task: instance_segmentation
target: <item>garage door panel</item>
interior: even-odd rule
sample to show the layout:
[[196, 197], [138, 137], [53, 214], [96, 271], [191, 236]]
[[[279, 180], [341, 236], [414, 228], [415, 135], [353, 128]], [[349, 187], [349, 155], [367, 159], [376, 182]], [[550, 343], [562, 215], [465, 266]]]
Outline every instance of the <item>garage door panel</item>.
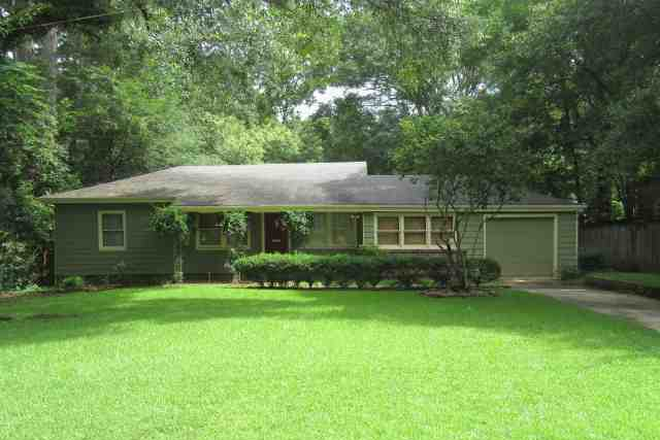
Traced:
[[554, 263], [554, 218], [501, 218], [488, 220], [486, 227], [486, 255], [496, 260], [501, 264], [504, 276], [548, 277], [553, 275]]

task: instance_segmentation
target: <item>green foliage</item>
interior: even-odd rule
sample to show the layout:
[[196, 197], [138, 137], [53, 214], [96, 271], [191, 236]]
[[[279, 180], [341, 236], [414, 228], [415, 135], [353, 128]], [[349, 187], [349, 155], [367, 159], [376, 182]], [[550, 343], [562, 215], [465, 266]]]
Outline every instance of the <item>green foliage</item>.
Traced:
[[[328, 288], [335, 284], [344, 288], [354, 284], [361, 288], [369, 285], [375, 287], [385, 279], [394, 279], [400, 287], [409, 288], [419, 284], [423, 278], [431, 278], [440, 283], [448, 280], [449, 262], [445, 256], [426, 257], [418, 256], [394, 255], [373, 256], [336, 254], [327, 256], [298, 253], [293, 254], [260, 254], [237, 259], [234, 263], [234, 269], [242, 275], [243, 279], [259, 282], [262, 286], [267, 285], [287, 286], [290, 282], [297, 286], [304, 281], [309, 287], [319, 282]], [[492, 281], [500, 277], [501, 269], [497, 263], [489, 259], [475, 259], [469, 261], [470, 267], [482, 269], [481, 282]]]
[[567, 281], [579, 279], [582, 275], [582, 274], [579, 269], [575, 268], [562, 268], [560, 276], [561, 280]]
[[174, 206], [169, 205], [162, 207], [155, 207], [150, 219], [150, 228], [161, 235], [173, 238], [173, 255], [174, 259], [173, 276], [173, 282], [180, 283], [183, 281], [183, 243], [188, 237], [190, 233], [190, 217], [179, 208]]
[[222, 214], [222, 227], [223, 231], [231, 235], [236, 235], [244, 239], [248, 229], [248, 214], [244, 211], [229, 211]]
[[150, 228], [161, 235], [173, 237], [181, 241], [186, 240], [190, 233], [189, 218], [188, 214], [184, 213], [179, 207], [168, 205], [169, 206], [155, 207], [150, 219]]
[[66, 291], [72, 291], [81, 290], [85, 285], [84, 279], [80, 276], [68, 276], [63, 279], [60, 284], [60, 289]]
[[[506, 123], [506, 115], [499, 114], [495, 101], [486, 97], [478, 99], [464, 100], [457, 104], [451, 116], [433, 116], [410, 118], [403, 122], [404, 144], [395, 152], [394, 161], [400, 174], [420, 174], [428, 176], [429, 199], [441, 216], [454, 216], [454, 234], [443, 238], [441, 243], [446, 249], [452, 273], [450, 279], [466, 290], [469, 286], [471, 273], [479, 270], [468, 268], [465, 250], [465, 240], [468, 235], [468, 223], [480, 219], [477, 226], [481, 229], [485, 220], [479, 213], [484, 210], [499, 211], [502, 206], [518, 199], [525, 189], [528, 160], [525, 152], [516, 148], [514, 130]], [[480, 276], [473, 276], [473, 281], [480, 282]]]
[[372, 174], [387, 174], [392, 172], [391, 154], [401, 142], [401, 134], [400, 123], [403, 112], [396, 109], [384, 108], [374, 108], [370, 98], [350, 94], [345, 97], [335, 99], [332, 103], [321, 106], [306, 124], [316, 135], [320, 142], [322, 147], [323, 156], [326, 161], [349, 161], [364, 160], [368, 162], [369, 170]]
[[607, 265], [605, 257], [602, 253], [594, 252], [584, 252], [579, 254], [578, 259], [578, 266], [581, 271], [587, 272], [591, 272], [606, 269]]
[[5, 290], [19, 290], [31, 285], [37, 281], [36, 260], [36, 255], [34, 250], [27, 244], [18, 240], [8, 232], [0, 230], [0, 291]]
[[305, 239], [311, 232], [313, 227], [314, 217], [313, 212], [293, 211], [286, 211], [282, 213], [282, 220], [283, 226], [289, 231], [293, 248], [298, 248], [303, 244]]

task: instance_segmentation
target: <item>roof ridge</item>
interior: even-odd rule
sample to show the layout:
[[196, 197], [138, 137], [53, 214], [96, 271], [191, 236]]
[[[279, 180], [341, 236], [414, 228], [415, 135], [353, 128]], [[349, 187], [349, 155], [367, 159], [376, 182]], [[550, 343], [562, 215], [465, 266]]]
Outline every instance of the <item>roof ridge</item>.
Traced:
[[195, 167], [201, 168], [202, 167], [227, 167], [270, 166], [276, 166], [283, 165], [281, 166], [302, 165], [347, 165], [349, 164], [354, 165], [358, 164], [367, 166], [367, 161], [340, 161], [338, 162], [285, 162], [271, 163], [249, 164], [229, 164], [207, 165], [180, 165], [168, 168], [169, 169]]

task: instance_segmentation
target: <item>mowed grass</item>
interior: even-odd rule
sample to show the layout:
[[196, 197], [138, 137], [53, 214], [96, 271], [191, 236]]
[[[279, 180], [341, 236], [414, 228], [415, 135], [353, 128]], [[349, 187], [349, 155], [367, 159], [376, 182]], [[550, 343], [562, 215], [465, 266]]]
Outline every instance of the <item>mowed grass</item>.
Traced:
[[[145, 289], [132, 289], [0, 302], [0, 315], [12, 315], [20, 319], [0, 323], [0, 439], [567, 439], [660, 439], [660, 335], [622, 320], [617, 320], [522, 292], [506, 291], [500, 298], [430, 299], [408, 292], [358, 292], [237, 289], [201, 285]], [[33, 314], [77, 315], [59, 319], [26, 319]]]
[[615, 272], [604, 272], [598, 273], [589, 274], [591, 277], [617, 281], [621, 281], [631, 283], [650, 288], [660, 288], [660, 274], [652, 273]]

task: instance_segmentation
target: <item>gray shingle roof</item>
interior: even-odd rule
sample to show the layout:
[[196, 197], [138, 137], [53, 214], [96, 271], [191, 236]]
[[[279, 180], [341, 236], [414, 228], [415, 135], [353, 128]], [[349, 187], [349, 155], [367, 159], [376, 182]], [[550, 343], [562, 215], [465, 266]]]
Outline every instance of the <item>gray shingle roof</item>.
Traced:
[[[384, 176], [368, 175], [366, 162], [340, 162], [332, 163], [197, 166], [181, 166], [135, 177], [52, 195], [44, 198], [54, 203], [88, 199], [92, 201], [106, 198], [171, 200], [180, 206], [236, 206], [245, 207], [339, 205], [367, 205], [380, 206], [425, 205], [427, 192], [424, 178], [416, 183], [393, 175]], [[570, 205], [573, 201], [554, 198], [531, 193], [517, 204], [550, 205]]]

